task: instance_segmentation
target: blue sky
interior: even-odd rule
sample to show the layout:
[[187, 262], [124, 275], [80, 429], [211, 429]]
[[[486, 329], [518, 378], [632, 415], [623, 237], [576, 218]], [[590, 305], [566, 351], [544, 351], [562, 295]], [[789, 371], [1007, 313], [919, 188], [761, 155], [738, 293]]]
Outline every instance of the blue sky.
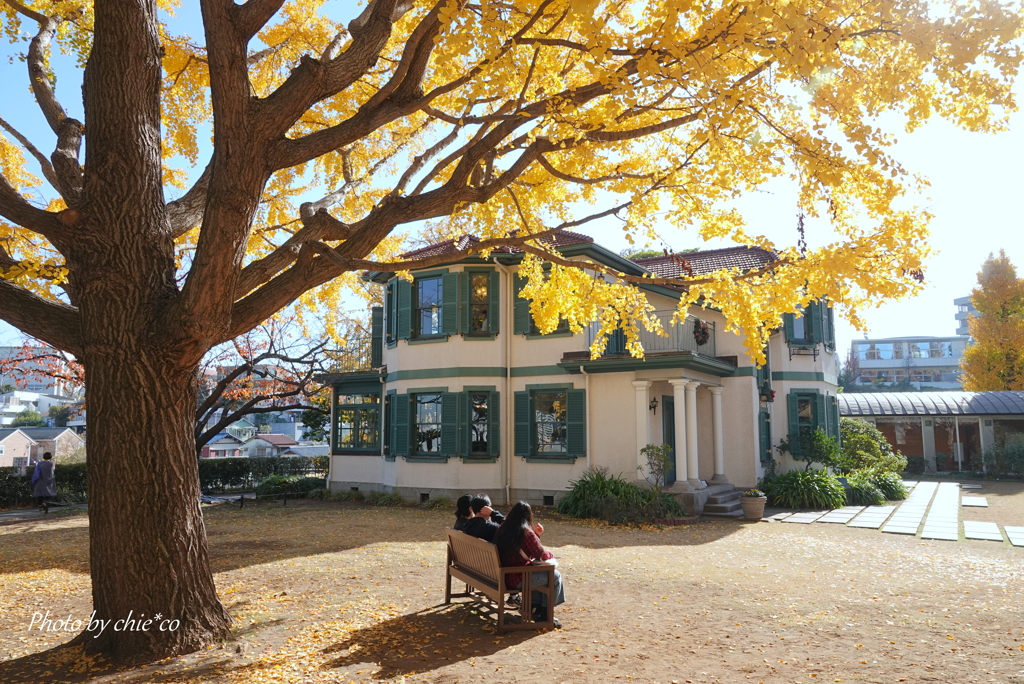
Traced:
[[[925, 204], [934, 215], [930, 239], [936, 253], [928, 264], [925, 289], [919, 296], [899, 302], [886, 302], [864, 314], [872, 337], [919, 335], [952, 335], [955, 328], [953, 299], [970, 293], [976, 282], [976, 274], [988, 254], [1003, 249], [1024, 276], [1024, 224], [1020, 203], [1024, 180], [1024, 114], [1014, 115], [1010, 131], [994, 135], [967, 133], [937, 119], [911, 134], [901, 134], [894, 153], [907, 169], [924, 175], [932, 182]], [[796, 187], [779, 180], [738, 204], [750, 221], [750, 232], [765, 234], [781, 245], [795, 242]], [[17, 84], [0, 105], [0, 114], [46, 149], [52, 149], [52, 136], [39, 125], [36, 106], [29, 100], [23, 63], [0, 62], [0, 83]], [[599, 243], [616, 251], [627, 247], [619, 227], [609, 226], [587, 230]], [[81, 104], [77, 85], [61, 78], [57, 92], [72, 115], [81, 117]], [[666, 242], [679, 249], [697, 246], [692, 236], [664, 224], [660, 230]], [[837, 333], [840, 350], [848, 350], [851, 340], [863, 336], [844, 321], [838, 321]], [[21, 338], [19, 332], [0, 321], [0, 344], [14, 344]], [[809, 242], [828, 240], [828, 236], [816, 236], [812, 228], [808, 235]], [[896, 122], [889, 128], [899, 134]], [[707, 249], [725, 245], [712, 243]]]

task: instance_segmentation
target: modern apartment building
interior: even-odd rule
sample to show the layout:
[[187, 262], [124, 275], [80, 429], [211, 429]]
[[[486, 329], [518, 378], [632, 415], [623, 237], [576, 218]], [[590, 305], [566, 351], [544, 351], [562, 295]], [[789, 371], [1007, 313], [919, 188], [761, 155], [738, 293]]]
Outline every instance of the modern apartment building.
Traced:
[[959, 336], [969, 336], [968, 323], [967, 319], [971, 316], [977, 316], [978, 312], [972, 304], [970, 296], [954, 299], [954, 304], [958, 308], [955, 317], [957, 324], [955, 334]]
[[858, 365], [859, 373], [856, 383], [861, 385], [902, 383], [907, 380], [914, 389], [931, 388], [950, 390], [961, 390], [959, 371], [960, 360], [969, 340], [961, 336], [944, 337], [906, 337], [856, 340], [852, 344], [853, 356]]

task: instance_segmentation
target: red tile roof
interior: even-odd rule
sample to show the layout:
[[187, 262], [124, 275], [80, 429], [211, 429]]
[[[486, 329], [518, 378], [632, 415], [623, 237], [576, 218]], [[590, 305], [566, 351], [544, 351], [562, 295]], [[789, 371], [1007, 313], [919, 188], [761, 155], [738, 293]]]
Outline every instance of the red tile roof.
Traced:
[[[451, 239], [408, 252], [402, 255], [402, 259], [419, 259], [443, 255], [465, 250], [474, 244], [481, 241], [478, 237], [470, 235], [465, 235]], [[541, 242], [550, 247], [561, 247], [578, 244], [592, 243], [594, 238], [566, 230], [562, 230], [549, 237], [542, 238]], [[493, 252], [504, 253], [518, 253], [522, 250], [515, 246], [496, 248]]]
[[633, 261], [644, 268], [659, 276], [668, 278], [689, 275], [687, 265], [692, 271], [692, 275], [698, 276], [727, 268], [737, 268], [743, 271], [764, 267], [776, 259], [777, 255], [760, 247], [736, 246], [727, 248], [634, 259]]

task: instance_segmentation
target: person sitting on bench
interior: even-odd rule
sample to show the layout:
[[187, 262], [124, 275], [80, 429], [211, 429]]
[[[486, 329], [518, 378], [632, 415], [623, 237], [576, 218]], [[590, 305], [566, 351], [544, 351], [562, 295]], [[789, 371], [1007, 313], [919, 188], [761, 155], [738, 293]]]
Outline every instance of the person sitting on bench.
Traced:
[[453, 526], [453, 529], [464, 532], [467, 524], [474, 515], [470, 506], [473, 499], [471, 495], [466, 494], [459, 497], [456, 503], [456, 521]]
[[462, 531], [470, 535], [490, 542], [494, 541], [495, 534], [499, 527], [499, 522], [494, 520], [495, 515], [499, 516], [503, 522], [505, 518], [491, 508], [489, 498], [485, 495], [479, 495], [472, 499], [470, 505], [472, 516], [466, 523]]
[[[535, 529], [531, 507], [527, 502], [521, 501], [513, 506], [504, 522], [495, 534], [494, 543], [498, 547], [499, 557], [503, 566], [529, 566], [535, 559], [555, 564], [554, 555], [543, 547], [535, 530], [544, 531], [538, 524]], [[546, 605], [547, 597], [545, 593], [535, 591], [532, 600], [533, 616], [535, 621], [542, 622], [547, 620], [549, 607]], [[564, 590], [561, 573], [557, 569], [553, 571], [554, 604], [558, 605], [565, 602]], [[547, 586], [549, 579], [547, 570], [532, 573], [531, 587]], [[522, 580], [521, 575], [509, 575], [508, 580], [510, 587], [519, 586]], [[561, 624], [557, 619], [553, 619], [554, 628], [561, 628]]]

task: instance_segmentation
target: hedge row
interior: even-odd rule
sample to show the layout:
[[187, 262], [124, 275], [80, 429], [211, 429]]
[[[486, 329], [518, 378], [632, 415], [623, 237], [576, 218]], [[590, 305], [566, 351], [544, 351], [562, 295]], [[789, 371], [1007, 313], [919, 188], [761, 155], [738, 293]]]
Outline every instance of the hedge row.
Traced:
[[[17, 467], [0, 468], [0, 507], [11, 507], [34, 504], [33, 491], [31, 480], [33, 468], [28, 468], [25, 475], [21, 475], [22, 469]], [[55, 476], [58, 494], [58, 498], [63, 498], [67, 500], [84, 500], [86, 495], [86, 467], [84, 463], [58, 465], [55, 470]]]
[[[227, 489], [243, 488], [250, 489], [270, 476], [306, 476], [323, 478], [327, 475], [329, 460], [328, 456], [310, 457], [277, 457], [255, 458], [201, 459], [198, 464], [201, 489], [205, 492], [218, 492]], [[31, 477], [32, 468], [28, 468], [24, 476], [18, 467], [0, 468], [0, 508], [33, 504]], [[74, 500], [84, 500], [86, 496], [86, 463], [56, 465], [55, 471], [58, 497]]]
[[324, 477], [328, 474], [329, 456], [308, 457], [227, 458], [205, 459], [199, 460], [199, 475], [201, 488], [205, 492], [219, 492], [228, 489], [251, 489], [270, 476], [301, 476]]

